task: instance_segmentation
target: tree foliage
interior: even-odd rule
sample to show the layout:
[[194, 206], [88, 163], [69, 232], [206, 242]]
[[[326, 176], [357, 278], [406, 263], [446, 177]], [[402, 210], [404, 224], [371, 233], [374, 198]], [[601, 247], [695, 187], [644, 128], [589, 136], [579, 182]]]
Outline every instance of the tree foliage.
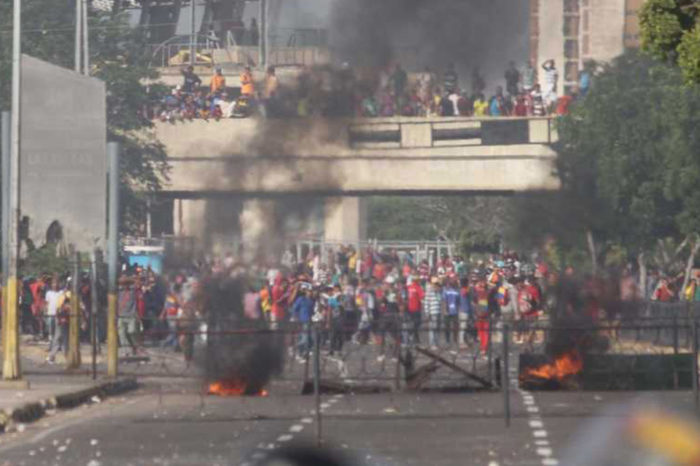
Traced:
[[540, 197], [523, 201], [530, 204], [524, 208], [530, 218], [519, 222], [537, 226], [531, 234], [536, 237], [546, 233], [554, 235], [559, 243], [575, 248], [585, 248], [586, 232], [590, 232], [598, 244], [598, 253], [604, 255], [606, 250], [624, 251], [633, 256], [643, 252], [650, 252], [658, 247], [658, 239], [675, 238], [679, 242], [686, 238], [695, 238], [700, 230], [700, 196], [697, 189], [700, 184], [700, 139], [696, 130], [700, 121], [700, 91], [698, 86], [684, 85], [680, 71], [635, 52], [629, 52], [603, 67], [595, 78], [595, 86], [587, 97], [576, 105], [571, 114], [557, 121], [560, 140], [555, 149], [559, 152], [558, 171], [563, 183], [562, 192], [554, 197]]
[[[151, 123], [143, 111], [150, 95], [159, 90], [157, 86], [147, 86], [144, 82], [157, 78], [156, 72], [148, 67], [145, 37], [139, 29], [130, 28], [126, 15], [93, 11], [89, 11], [89, 44], [91, 75], [105, 81], [107, 90], [107, 111], [108, 139], [122, 142], [121, 172], [122, 216], [122, 230], [131, 233], [141, 224], [147, 196], [160, 188], [161, 182], [167, 174], [166, 154], [163, 148], [148, 131]], [[23, 0], [23, 19], [22, 52], [66, 68], [74, 68], [75, 0]], [[10, 108], [12, 13], [12, 0], [0, 0], [0, 108]]]
[[641, 38], [643, 49], [656, 58], [671, 61], [678, 64], [681, 69], [686, 82], [700, 83], [700, 2], [696, 0], [647, 0], [640, 11]]

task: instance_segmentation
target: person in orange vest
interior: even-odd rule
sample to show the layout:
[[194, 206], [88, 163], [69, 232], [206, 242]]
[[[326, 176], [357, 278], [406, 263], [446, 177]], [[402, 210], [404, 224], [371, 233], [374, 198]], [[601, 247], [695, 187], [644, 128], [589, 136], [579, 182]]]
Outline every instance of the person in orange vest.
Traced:
[[253, 98], [255, 91], [253, 78], [250, 66], [246, 66], [244, 72], [240, 75], [241, 89], [241, 95], [246, 97]]
[[211, 94], [217, 94], [223, 91], [226, 86], [226, 82], [225, 78], [222, 73], [222, 69], [220, 67], [216, 67], [215, 74], [211, 77], [210, 88]]

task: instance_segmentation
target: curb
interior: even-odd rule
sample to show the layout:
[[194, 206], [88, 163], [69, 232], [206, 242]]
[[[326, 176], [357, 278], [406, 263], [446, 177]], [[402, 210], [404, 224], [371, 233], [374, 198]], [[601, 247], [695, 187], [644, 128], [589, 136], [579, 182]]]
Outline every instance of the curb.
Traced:
[[54, 396], [35, 402], [28, 403], [16, 408], [0, 411], [0, 433], [16, 429], [17, 425], [34, 422], [46, 415], [48, 410], [65, 409], [70, 409], [86, 403], [96, 397], [102, 399], [124, 393], [138, 388], [138, 383], [135, 378], [125, 378], [120, 380], [105, 382], [86, 389]]

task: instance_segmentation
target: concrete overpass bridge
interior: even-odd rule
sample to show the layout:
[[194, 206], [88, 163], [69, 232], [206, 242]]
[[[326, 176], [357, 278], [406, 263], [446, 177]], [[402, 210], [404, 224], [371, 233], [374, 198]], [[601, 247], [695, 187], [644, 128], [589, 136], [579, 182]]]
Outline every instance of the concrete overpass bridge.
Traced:
[[[328, 239], [352, 242], [363, 238], [365, 229], [363, 197], [381, 194], [429, 195], [455, 193], [489, 193], [500, 194], [558, 189], [560, 184], [555, 172], [556, 154], [550, 146], [557, 138], [552, 119], [546, 118], [431, 118], [396, 117], [364, 119], [231, 119], [210, 122], [158, 123], [155, 130], [158, 138], [166, 147], [171, 167], [170, 178], [161, 196], [173, 200], [174, 234], [201, 236], [209, 231], [207, 216], [221, 222], [234, 199], [240, 202], [243, 214], [252, 209], [251, 217], [264, 215], [261, 199], [306, 199], [311, 195], [325, 198], [323, 234]], [[225, 230], [236, 227], [236, 218], [229, 218]]]

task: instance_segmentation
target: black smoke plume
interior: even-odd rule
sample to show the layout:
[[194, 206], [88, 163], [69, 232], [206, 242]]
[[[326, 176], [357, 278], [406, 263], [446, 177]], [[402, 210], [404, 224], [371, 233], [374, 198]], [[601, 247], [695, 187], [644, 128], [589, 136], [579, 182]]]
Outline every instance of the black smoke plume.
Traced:
[[521, 64], [528, 60], [529, 46], [529, 0], [337, 0], [331, 15], [330, 41], [336, 57], [354, 67], [381, 67], [398, 60], [409, 70], [422, 70], [424, 66], [429, 66], [435, 71], [442, 71], [449, 62], [455, 63], [463, 83], [475, 67], [479, 67], [489, 83], [502, 78], [505, 67], [511, 59]]
[[243, 312], [242, 303], [245, 285], [243, 280], [222, 276], [209, 278], [204, 281], [201, 291], [207, 315], [208, 328], [206, 350], [199, 361], [204, 368], [207, 381], [232, 381], [244, 383], [246, 387], [245, 394], [258, 394], [270, 382], [271, 378], [282, 371], [284, 362], [282, 342], [280, 336], [264, 331], [264, 326], [261, 321], [254, 321], [246, 318]]

